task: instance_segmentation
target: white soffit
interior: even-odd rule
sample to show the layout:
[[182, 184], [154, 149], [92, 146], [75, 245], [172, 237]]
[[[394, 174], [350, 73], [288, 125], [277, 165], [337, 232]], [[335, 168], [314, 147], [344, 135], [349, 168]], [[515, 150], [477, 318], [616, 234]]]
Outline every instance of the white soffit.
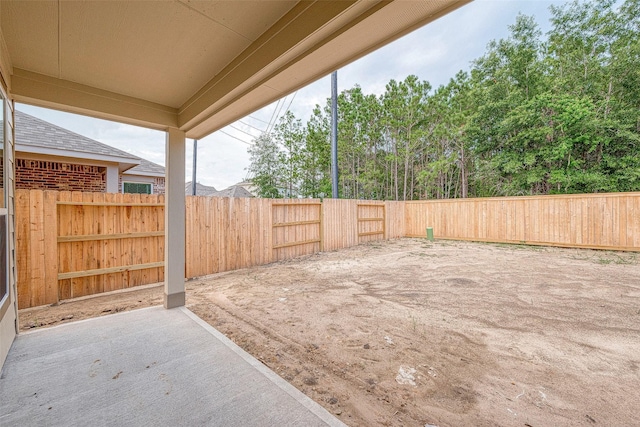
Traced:
[[65, 1], [37, 1], [3, 0], [0, 4], [0, 24], [12, 66], [11, 91], [17, 101], [160, 129], [179, 127], [191, 137], [201, 137], [301, 87], [469, 1], [465, 0], [379, 1], [368, 0], [304, 1]]

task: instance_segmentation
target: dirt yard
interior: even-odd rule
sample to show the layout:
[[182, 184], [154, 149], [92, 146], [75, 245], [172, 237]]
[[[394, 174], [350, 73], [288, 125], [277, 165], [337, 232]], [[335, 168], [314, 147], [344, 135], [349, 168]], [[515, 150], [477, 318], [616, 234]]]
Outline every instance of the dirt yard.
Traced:
[[[627, 426], [640, 424], [640, 254], [454, 242], [431, 243], [415, 238], [372, 244], [189, 281], [186, 306], [350, 426], [583, 426]], [[20, 319], [23, 330], [162, 303], [162, 288], [156, 288], [65, 303], [56, 306], [22, 311]]]

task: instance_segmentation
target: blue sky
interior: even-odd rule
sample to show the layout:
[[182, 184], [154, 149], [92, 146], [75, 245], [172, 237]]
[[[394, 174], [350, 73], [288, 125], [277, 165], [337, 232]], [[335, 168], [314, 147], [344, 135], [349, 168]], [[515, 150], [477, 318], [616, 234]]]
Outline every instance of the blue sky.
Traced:
[[[514, 23], [518, 13], [534, 16], [544, 34], [549, 30], [550, 5], [561, 5], [566, 1], [538, 0], [477, 0], [347, 66], [338, 71], [338, 91], [349, 89], [358, 83], [366, 94], [382, 94], [389, 79], [402, 80], [413, 73], [423, 80], [429, 81], [434, 88], [445, 83], [460, 70], [468, 70], [472, 61], [483, 54], [488, 42], [508, 36], [508, 26]], [[327, 76], [289, 96], [258, 111], [198, 142], [197, 182], [223, 189], [244, 179], [249, 162], [247, 151], [248, 143], [266, 129], [272, 118], [283, 114], [288, 108], [299, 118], [306, 122], [316, 104], [324, 105], [330, 94], [330, 77]], [[17, 104], [17, 109], [83, 135], [163, 165], [165, 137], [162, 132], [35, 107]], [[187, 180], [191, 180], [192, 140], [187, 140]]]

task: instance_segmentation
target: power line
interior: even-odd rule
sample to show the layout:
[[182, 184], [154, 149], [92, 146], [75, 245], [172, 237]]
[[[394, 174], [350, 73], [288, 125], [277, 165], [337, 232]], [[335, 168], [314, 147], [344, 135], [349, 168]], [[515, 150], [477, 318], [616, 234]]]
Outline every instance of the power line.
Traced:
[[279, 108], [274, 120], [269, 129], [268, 127], [268, 131], [272, 131], [275, 127], [276, 126], [278, 121], [280, 118], [280, 114], [286, 102], [286, 97], [282, 98], [282, 103]]
[[297, 91], [296, 91], [291, 99], [291, 101], [290, 101], [288, 106], [284, 114], [286, 115], [288, 113], [292, 103], [295, 98], [297, 94]]
[[252, 116], [247, 116], [250, 118], [261, 122], [266, 124], [270, 124], [268, 122], [262, 119]]
[[253, 138], [257, 138], [255, 136], [250, 133], [243, 130], [232, 125], [229, 125], [229, 127], [231, 127], [233, 129], [243, 133]]
[[243, 143], [247, 145], [252, 145], [254, 144], [245, 141], [237, 137], [226, 132], [222, 130], [217, 131], [220, 132], [226, 135]]
[[291, 108], [291, 104], [293, 104], [293, 100], [296, 99], [296, 95], [298, 94], [298, 91], [295, 91], [295, 92], [291, 98], [291, 101], [289, 101], [289, 105], [287, 107], [287, 111], [283, 112], [286, 114], [289, 112], [289, 108]]
[[[286, 97], [283, 97], [283, 102], [278, 111], [276, 118], [273, 122], [273, 125], [270, 124], [272, 130], [275, 126], [278, 120], [282, 117], [280, 113], [282, 110], [282, 108], [286, 102]], [[289, 104], [286, 109], [284, 115], [286, 115], [290, 108], [297, 94], [297, 90], [293, 95], [289, 102]], [[268, 132], [269, 131], [269, 127], [268, 126], [267, 131]]]
[[240, 120], [238, 120], [238, 122], [244, 125], [261, 132], [262, 133], [264, 133], [264, 130], [261, 129], [244, 122]]
[[275, 107], [269, 122], [267, 128], [266, 132], [268, 133], [270, 130], [272, 123], [274, 119], [274, 116], [276, 116], [276, 111], [278, 110], [278, 106], [279, 106], [282, 100], [283, 99], [279, 99], [277, 102], [276, 107]]

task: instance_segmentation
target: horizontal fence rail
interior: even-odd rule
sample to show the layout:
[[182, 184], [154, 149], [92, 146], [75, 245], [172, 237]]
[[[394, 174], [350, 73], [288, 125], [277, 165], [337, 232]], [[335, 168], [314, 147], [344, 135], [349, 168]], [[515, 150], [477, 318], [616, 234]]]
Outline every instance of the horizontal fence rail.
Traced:
[[[304, 255], [350, 247], [368, 241], [406, 237], [425, 237], [427, 227], [433, 228], [435, 238], [636, 251], [640, 251], [640, 193], [599, 194], [396, 202], [324, 199], [282, 199], [186, 197], [185, 277], [189, 278], [260, 265]], [[164, 197], [143, 195], [16, 190], [16, 246], [19, 309], [55, 303], [61, 300], [164, 281]]]

